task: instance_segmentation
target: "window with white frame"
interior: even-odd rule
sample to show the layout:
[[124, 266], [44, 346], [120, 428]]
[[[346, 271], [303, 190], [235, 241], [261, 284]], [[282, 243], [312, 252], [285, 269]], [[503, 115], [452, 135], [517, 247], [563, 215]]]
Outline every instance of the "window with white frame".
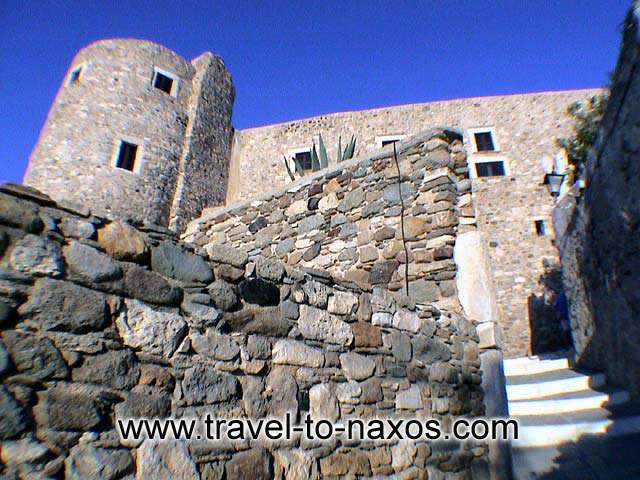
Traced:
[[470, 167], [471, 178], [479, 178], [488, 177], [505, 176], [509, 174], [508, 164], [504, 158], [492, 157], [470, 157]]
[[164, 70], [155, 67], [152, 79], [152, 86], [156, 89], [160, 90], [169, 95], [176, 97], [177, 95], [179, 79], [176, 75]]
[[290, 150], [287, 157], [289, 161], [291, 169], [297, 173], [301, 173], [300, 168], [304, 171], [302, 172], [312, 170], [311, 149], [307, 147], [305, 148], [301, 148]]
[[497, 141], [494, 127], [480, 127], [478, 128], [469, 129], [469, 136], [474, 152], [494, 152], [499, 151], [499, 147]]
[[396, 142], [398, 142], [406, 138], [406, 135], [401, 135], [395, 134], [397, 135], [390, 135], [376, 136], [375, 141], [378, 148], [383, 148]]

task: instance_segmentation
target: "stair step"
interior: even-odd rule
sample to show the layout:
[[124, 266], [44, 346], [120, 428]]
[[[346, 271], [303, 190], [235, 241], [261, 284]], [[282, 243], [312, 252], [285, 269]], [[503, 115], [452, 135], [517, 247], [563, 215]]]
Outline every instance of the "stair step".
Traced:
[[591, 434], [607, 435], [612, 437], [640, 433], [640, 405], [627, 403], [622, 405], [583, 411], [566, 413], [559, 415], [537, 415], [519, 416], [519, 437], [512, 442], [513, 447], [541, 447], [558, 445], [567, 442], [576, 442], [582, 435]]
[[524, 400], [532, 400], [559, 394], [570, 392], [576, 392], [604, 386], [605, 382], [605, 377], [603, 373], [591, 374], [578, 372], [573, 370], [566, 369], [530, 375], [525, 375], [508, 377], [506, 388], [509, 401]]
[[558, 394], [540, 398], [526, 400], [522, 400], [509, 402], [509, 412], [511, 416], [530, 415], [539, 415], [558, 414], [595, 409], [606, 406], [619, 405], [629, 400], [629, 393], [621, 390], [598, 391], [590, 389], [573, 392], [563, 392]]
[[528, 375], [542, 373], [570, 368], [570, 362], [567, 353], [561, 351], [560, 353], [541, 356], [525, 357], [504, 360], [503, 364], [505, 376], [509, 377], [514, 376]]

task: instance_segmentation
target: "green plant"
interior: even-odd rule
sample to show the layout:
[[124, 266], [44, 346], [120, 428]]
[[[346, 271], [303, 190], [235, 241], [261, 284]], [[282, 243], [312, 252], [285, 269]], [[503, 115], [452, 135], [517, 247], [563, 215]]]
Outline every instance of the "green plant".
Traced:
[[[311, 170], [316, 171], [328, 167], [329, 163], [329, 158], [322, 135], [320, 133], [318, 148], [317, 150], [315, 142], [314, 142], [310, 151], [311, 163]], [[343, 151], [342, 147], [341, 136], [339, 136], [336, 153], [336, 163], [353, 158], [355, 152], [356, 142], [356, 137], [352, 135], [350, 140]], [[296, 167], [296, 172], [300, 175], [300, 179], [304, 176], [306, 171], [296, 157], [292, 157]], [[283, 154], [284, 163], [288, 174], [291, 180], [295, 182], [295, 176], [290, 167], [285, 155]]]
[[559, 138], [558, 145], [565, 150], [568, 158], [569, 166], [569, 182], [572, 183], [580, 177], [589, 151], [593, 145], [597, 131], [607, 104], [608, 98], [607, 94], [593, 96], [585, 102], [575, 102], [569, 106], [568, 113], [574, 118], [573, 132], [572, 136], [568, 138]]

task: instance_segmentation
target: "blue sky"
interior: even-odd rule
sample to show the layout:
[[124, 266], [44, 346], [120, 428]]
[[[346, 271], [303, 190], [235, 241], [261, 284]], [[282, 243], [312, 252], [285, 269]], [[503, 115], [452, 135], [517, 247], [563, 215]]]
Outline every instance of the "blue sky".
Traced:
[[223, 56], [238, 91], [233, 115], [235, 128], [245, 128], [338, 111], [442, 99], [521, 92], [602, 86], [615, 66], [620, 41], [619, 26], [630, 2], [619, 0], [393, 0], [211, 1], [168, 0], [142, 1], [0, 0], [0, 97], [0, 180], [20, 181], [51, 102], [76, 51], [94, 40], [113, 37], [142, 38], [158, 42], [191, 59], [207, 49]]

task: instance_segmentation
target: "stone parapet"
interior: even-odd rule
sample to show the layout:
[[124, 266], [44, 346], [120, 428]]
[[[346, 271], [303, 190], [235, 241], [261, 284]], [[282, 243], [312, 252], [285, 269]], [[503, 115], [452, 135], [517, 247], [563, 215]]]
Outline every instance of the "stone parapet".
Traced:
[[[0, 407], [0, 440], [3, 474], [8, 478], [64, 477], [69, 478], [227, 478], [316, 478], [397, 476], [401, 478], [467, 478], [487, 464], [487, 445], [472, 443], [379, 444], [331, 441], [319, 446], [292, 441], [276, 443], [122, 442], [114, 429], [117, 417], [184, 417], [205, 415], [261, 418], [290, 412], [298, 419], [308, 412], [333, 420], [382, 416], [436, 417], [447, 423], [460, 416], [479, 416], [485, 413], [477, 334], [473, 324], [459, 311], [445, 309], [438, 301], [414, 302], [385, 289], [334, 278], [327, 272], [291, 265], [227, 245], [207, 243], [204, 247], [181, 242], [164, 227], [110, 220], [70, 206], [25, 187], [6, 185], [0, 188]], [[407, 148], [405, 166], [424, 154]], [[447, 175], [429, 181], [450, 185]], [[441, 133], [429, 142], [441, 143]]]
[[456, 236], [460, 232], [476, 230], [476, 223], [471, 192], [471, 183], [467, 178], [466, 156], [459, 133], [452, 130], [434, 129], [415, 136], [398, 144], [398, 165], [395, 164], [392, 147], [388, 147], [375, 154], [363, 156], [311, 174], [283, 189], [259, 195], [254, 200], [236, 203], [223, 208], [205, 210], [202, 216], [189, 224], [183, 236], [185, 240], [208, 249], [220, 244], [229, 245], [247, 252], [249, 257], [260, 256], [279, 259], [288, 264], [326, 271], [336, 278], [352, 281], [367, 288], [378, 286], [406, 293], [405, 280], [409, 283], [409, 297], [416, 303], [432, 303], [451, 309], [459, 309], [456, 292], [456, 270], [453, 254]]

